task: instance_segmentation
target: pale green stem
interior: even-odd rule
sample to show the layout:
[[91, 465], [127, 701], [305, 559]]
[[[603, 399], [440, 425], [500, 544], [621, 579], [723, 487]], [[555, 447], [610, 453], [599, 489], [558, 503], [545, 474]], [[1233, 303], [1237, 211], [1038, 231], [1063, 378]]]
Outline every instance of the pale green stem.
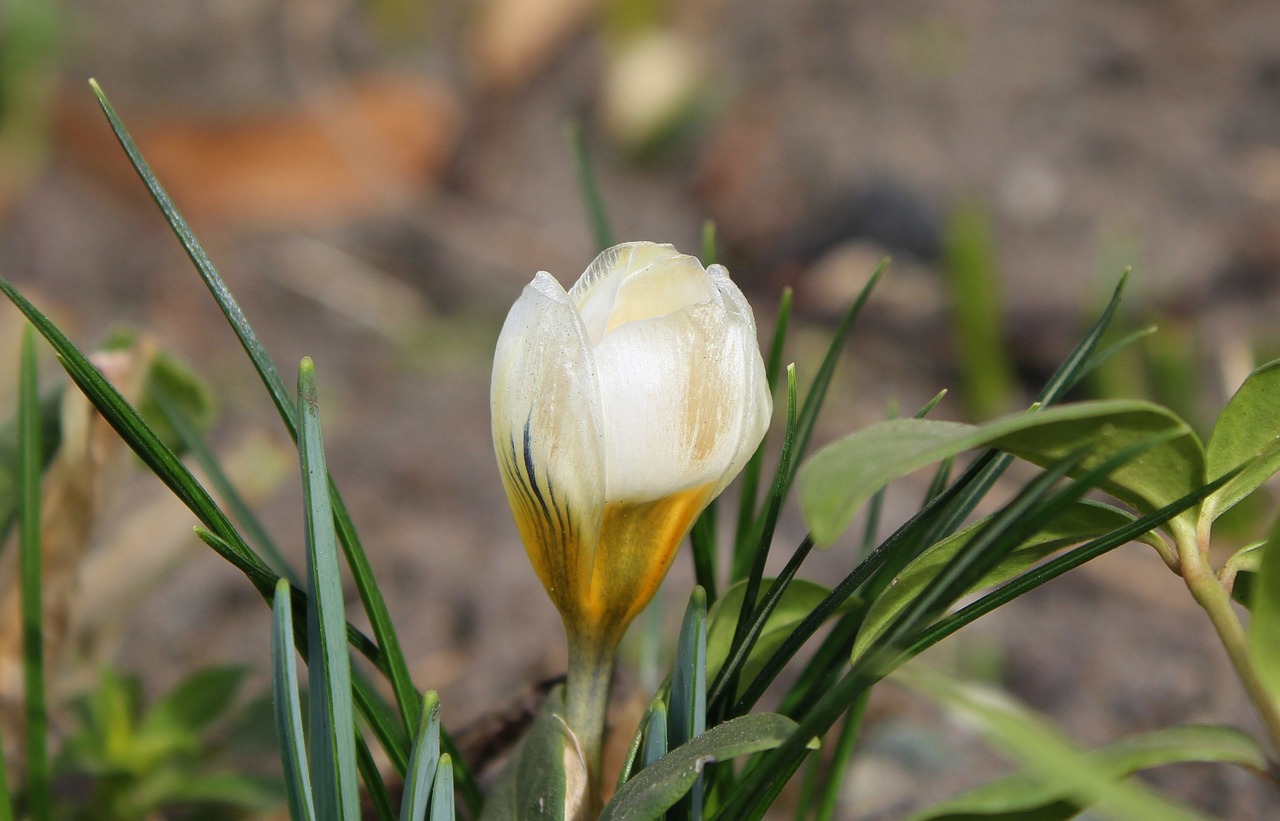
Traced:
[[577, 738], [585, 761], [588, 777], [587, 799], [583, 818], [595, 818], [603, 806], [601, 790], [601, 775], [603, 760], [603, 744], [610, 687], [614, 669], [616, 642], [585, 639], [571, 635], [569, 639], [569, 658], [565, 698], [567, 723]]
[[1185, 583], [1195, 600], [1207, 614], [1243, 685], [1266, 727], [1274, 751], [1280, 752], [1280, 705], [1258, 675], [1249, 652], [1247, 634], [1234, 608], [1227, 588], [1214, 572], [1208, 560], [1209, 530], [1207, 518], [1202, 519], [1197, 533], [1190, 540], [1180, 533], [1175, 538], [1178, 548], [1181, 571]]

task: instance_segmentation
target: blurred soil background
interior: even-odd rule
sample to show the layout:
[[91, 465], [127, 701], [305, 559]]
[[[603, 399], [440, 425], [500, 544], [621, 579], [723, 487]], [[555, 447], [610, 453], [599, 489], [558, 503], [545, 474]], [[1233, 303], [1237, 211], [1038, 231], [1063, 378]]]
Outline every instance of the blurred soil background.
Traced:
[[[494, 468], [488, 426], [489, 357], [506, 309], [539, 268], [570, 284], [595, 253], [564, 125], [582, 124], [617, 238], [667, 241], [696, 252], [704, 220], [715, 220], [722, 259], [751, 298], [766, 338], [781, 287], [795, 287], [798, 316], [789, 352], [804, 380], [815, 370], [834, 322], [885, 254], [894, 264], [856, 328], [818, 433], [825, 442], [898, 409], [909, 414], [945, 386], [954, 390], [933, 416], [965, 420], [1017, 410], [1096, 316], [1126, 265], [1133, 267], [1120, 326], [1161, 329], [1089, 385], [1090, 395], [1152, 396], [1205, 425], [1250, 368], [1280, 352], [1280, 3], [1268, 0], [852, 2], [837, 0], [441, 0], [203, 0], [7, 0], [0, 24], [0, 271], [91, 347], [122, 323], [144, 330], [209, 382], [219, 415], [209, 437], [253, 485], [264, 517], [290, 557], [301, 562], [300, 491], [281, 426], [233, 336], [115, 143], [85, 81], [96, 76], [223, 274], [286, 377], [302, 355], [316, 360], [330, 466], [353, 513], [420, 686], [440, 689], [447, 722], [457, 731], [503, 708], [564, 666], [561, 626], [522, 554]], [[1000, 684], [1089, 745], [1182, 722], [1256, 723], [1204, 616], [1149, 549], [1130, 546], [1029, 596], [933, 651], [935, 659]], [[134, 464], [115, 474], [95, 532], [99, 572], [81, 572], [82, 602], [115, 584], [117, 605], [90, 617], [114, 624], [94, 659], [138, 674], [152, 694], [208, 663], [248, 663], [266, 684], [268, 612], [245, 579], [191, 537], [185, 511], [155, 506], [164, 490]], [[841, 818], [890, 819], [1000, 773], [1002, 765], [963, 729], [888, 685], [874, 702]], [[1280, 794], [1224, 767], [1183, 766], [1156, 773], [1156, 783], [1218, 818], [1267, 819]], [[832, 584], [852, 566], [853, 538], [809, 562], [808, 577]], [[917, 506], [927, 477], [889, 494], [883, 535]], [[665, 590], [668, 610], [681, 610], [692, 575], [682, 556]], [[1263, 531], [1270, 511], [1238, 517], [1239, 541]], [[782, 557], [804, 534], [793, 514], [777, 542]], [[641, 698], [636, 671], [625, 670], [619, 687]]]

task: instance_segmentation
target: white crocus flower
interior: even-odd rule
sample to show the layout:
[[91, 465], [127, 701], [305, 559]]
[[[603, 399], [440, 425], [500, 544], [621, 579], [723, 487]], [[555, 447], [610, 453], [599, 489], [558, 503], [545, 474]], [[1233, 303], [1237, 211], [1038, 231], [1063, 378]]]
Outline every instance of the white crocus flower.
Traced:
[[[567, 293], [549, 273], [539, 271], [512, 308], [497, 343], [491, 397], [494, 442], [509, 501], [531, 562], [562, 616], [570, 642], [569, 710], [572, 727], [575, 700], [601, 701], [601, 694], [575, 693], [575, 668], [607, 668], [591, 688], [607, 687], [613, 652], [627, 625], [652, 597], [697, 516], [743, 467], [761, 441], [770, 420], [771, 403], [750, 306], [721, 265], [705, 269], [694, 257], [679, 254], [672, 246], [643, 242], [620, 245], [601, 253]], [[573, 725], [580, 738], [595, 730]]]

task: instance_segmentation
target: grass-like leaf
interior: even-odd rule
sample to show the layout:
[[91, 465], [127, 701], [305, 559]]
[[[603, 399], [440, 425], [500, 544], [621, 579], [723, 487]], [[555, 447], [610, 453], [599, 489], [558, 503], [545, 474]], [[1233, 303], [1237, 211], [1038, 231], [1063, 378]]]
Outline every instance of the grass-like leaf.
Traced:
[[[245, 315], [196, 237], [151, 170], [100, 87], [92, 80], [91, 86], [112, 129], [138, 175], [161, 211], [229, 323], [258, 373], [291, 437], [296, 441], [298, 437], [298, 412], [280, 374], [250, 325]], [[406, 739], [417, 722], [418, 697], [388, 611], [350, 517], [334, 484], [330, 481], [330, 497], [338, 536], [363, 606], [386, 662], [386, 669], [405, 729]], [[463, 776], [463, 790], [478, 803], [478, 794], [469, 778]]]
[[827, 776], [822, 786], [821, 797], [816, 815], [817, 821], [833, 821], [846, 778], [869, 698], [869, 692], [858, 696], [848, 710], [835, 745], [827, 771]]
[[357, 734], [356, 739], [356, 756], [358, 772], [365, 787], [365, 793], [368, 797], [368, 802], [372, 807], [377, 821], [396, 821], [396, 814], [377, 763], [364, 739]]
[[580, 195], [585, 207], [597, 249], [602, 251], [615, 245], [614, 236], [586, 141], [584, 130], [579, 122], [570, 122], [565, 125], [565, 136], [569, 146], [577, 174]]
[[1250, 608], [1252, 612], [1248, 638], [1248, 647], [1250, 659], [1257, 671], [1258, 677], [1273, 699], [1280, 701], [1280, 521], [1276, 522], [1261, 550], [1260, 568], [1252, 585]]
[[[707, 601], [705, 593], [700, 587], [695, 587], [687, 607], [677, 645], [676, 657], [671, 679], [667, 740], [668, 746], [677, 747], [700, 735], [707, 729]], [[695, 783], [690, 796], [671, 811], [671, 821], [701, 818], [701, 794], [700, 783]]]
[[315, 780], [316, 811], [319, 819], [352, 819], [359, 815], [359, 801], [350, 662], [346, 638], [346, 625], [332, 509], [330, 504], [313, 364], [305, 358], [299, 368], [298, 387], [300, 428], [299, 447], [301, 457], [306, 530], [308, 599], [309, 741], [310, 761]]
[[[734, 541], [734, 551], [730, 579], [731, 584], [745, 578], [749, 572], [756, 544], [751, 538], [757, 513], [756, 505], [759, 485], [767, 444], [767, 439], [762, 441], [742, 472], [739, 512]], [[771, 396], [774, 392], [782, 366], [783, 355], [793, 300], [793, 290], [788, 286], [782, 290], [766, 367], [766, 379]]]
[[416, 735], [401, 805], [400, 821], [424, 821], [430, 805], [432, 788], [440, 758], [440, 743], [439, 738], [440, 716], [439, 698], [435, 691], [429, 691], [424, 696], [418, 731]]
[[274, 708], [290, 816], [293, 821], [314, 821], [315, 814], [301, 713], [301, 705], [294, 647], [294, 632], [289, 581], [282, 578], [277, 583], [274, 596], [272, 644]]
[[239, 525], [248, 536], [248, 541], [256, 545], [274, 572], [288, 579], [293, 586], [299, 587], [301, 582], [262, 523], [228, 477], [217, 457], [208, 446], [187, 411], [171, 397], [163, 385], [153, 385], [151, 391], [151, 398], [176, 436], [203, 471], [209, 483], [222, 499]]
[[657, 697], [650, 706], [648, 713], [648, 719], [645, 725], [644, 742], [640, 760], [643, 769], [649, 767], [665, 755], [670, 749], [667, 736], [668, 728], [668, 713], [665, 701]]
[[25, 325], [22, 338], [18, 397], [19, 403], [19, 562], [22, 634], [28, 813], [33, 821], [47, 821], [51, 816], [50, 772], [47, 745], [47, 723], [42, 595], [41, 504], [41, 478], [44, 462], [41, 441], [40, 405], [33, 332], [30, 325]]
[[453, 756], [445, 752], [440, 758], [436, 771], [432, 790], [433, 798], [430, 817], [430, 821], [454, 821], [455, 816], [454, 789], [454, 773]]

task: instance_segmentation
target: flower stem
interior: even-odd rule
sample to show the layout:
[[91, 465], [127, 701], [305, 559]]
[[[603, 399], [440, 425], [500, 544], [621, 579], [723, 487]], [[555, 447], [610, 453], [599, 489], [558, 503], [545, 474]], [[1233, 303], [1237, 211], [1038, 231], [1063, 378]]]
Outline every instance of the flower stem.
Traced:
[[590, 638], [577, 637], [569, 635], [569, 663], [565, 698], [567, 723], [575, 735], [582, 751], [588, 774], [587, 799], [583, 818], [594, 818], [602, 808], [601, 775], [603, 759], [603, 744], [610, 687], [614, 669], [616, 643]]
[[1194, 541], [1177, 538], [1181, 573], [1185, 583], [1195, 600], [1207, 614], [1245, 690], [1258, 711], [1268, 733], [1273, 751], [1280, 752], [1280, 705], [1258, 675], [1249, 652], [1247, 634], [1234, 608], [1227, 588], [1213, 571], [1208, 561], [1208, 529], [1202, 524]]

